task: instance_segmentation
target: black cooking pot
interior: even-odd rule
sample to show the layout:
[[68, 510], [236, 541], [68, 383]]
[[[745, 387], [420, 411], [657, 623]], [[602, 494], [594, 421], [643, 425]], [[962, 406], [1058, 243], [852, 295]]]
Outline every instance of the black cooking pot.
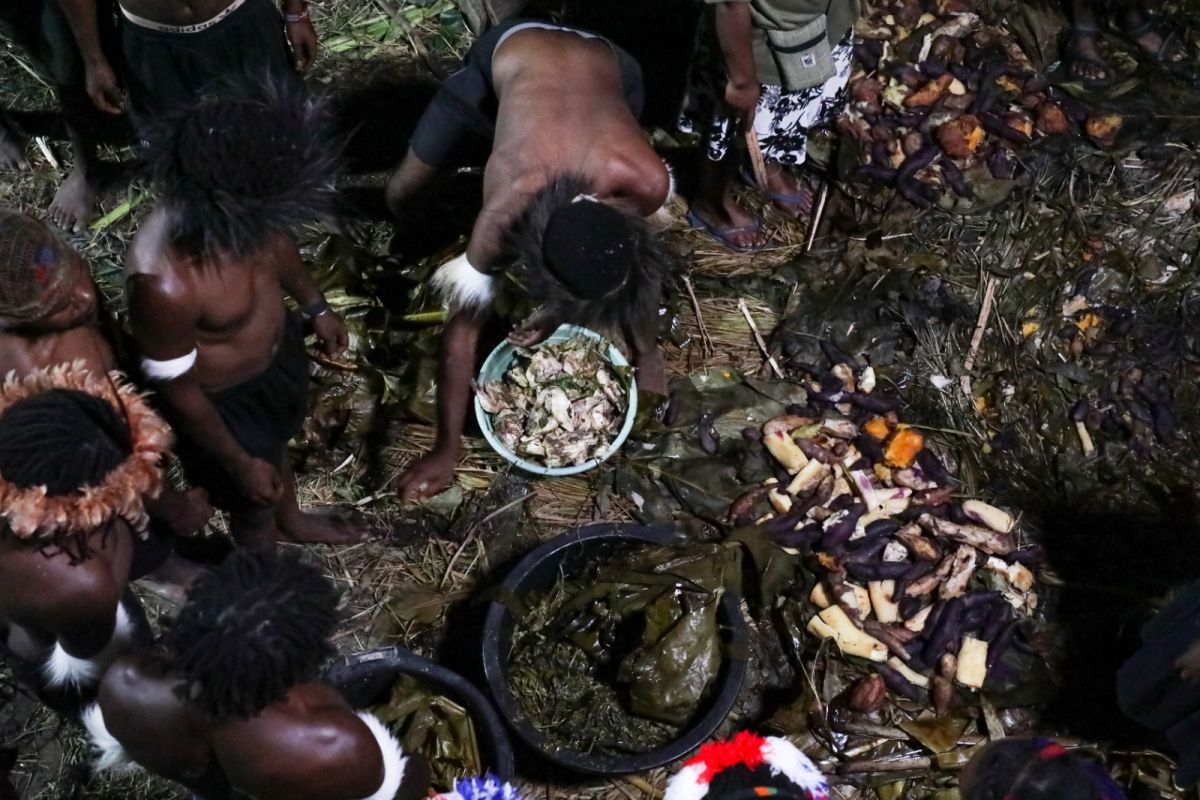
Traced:
[[[573, 771], [598, 775], [620, 775], [644, 772], [676, 761], [710, 738], [727, 717], [741, 689], [746, 673], [746, 661], [725, 656], [713, 690], [677, 739], [649, 752], [616, 756], [569, 751], [551, 742], [527, 721], [508, 685], [507, 663], [513, 630], [513, 619], [507, 607], [498, 601], [488, 607], [484, 630], [483, 653], [485, 675], [497, 709], [520, 738], [545, 759]], [[594, 525], [571, 531], [540, 546], [519, 561], [502, 584], [502, 595], [512, 597], [550, 589], [562, 574], [573, 574], [619, 544], [669, 545], [680, 541], [673, 531], [636, 525]], [[726, 652], [745, 652], [747, 635], [738, 597], [727, 591], [720, 599], [718, 622], [724, 634]]]

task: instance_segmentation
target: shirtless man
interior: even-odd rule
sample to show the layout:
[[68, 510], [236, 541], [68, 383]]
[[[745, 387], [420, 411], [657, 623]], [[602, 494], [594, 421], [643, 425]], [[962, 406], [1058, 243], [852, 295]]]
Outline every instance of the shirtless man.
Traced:
[[[318, 51], [318, 39], [304, 0], [281, 0], [282, 16], [271, 0], [119, 0], [119, 9], [124, 21], [121, 33], [124, 58], [124, 78], [132, 109], [141, 120], [151, 122], [163, 113], [193, 103], [207, 88], [234, 75], [268, 75], [277, 80], [294, 80], [311, 65]], [[115, 89], [115, 78], [109, 64], [87, 47], [98, 0], [63, 0], [72, 10], [72, 18], [88, 67], [88, 86], [92, 96]]]
[[[112, 0], [9, 0], [0, 4], [0, 30], [27, 53], [39, 70], [54, 86], [72, 147], [73, 167], [56, 193], [49, 210], [50, 218], [64, 229], [80, 231], [92, 220], [104, 166], [97, 154], [98, 134], [115, 122], [122, 110], [120, 93], [106, 54], [118, 48]], [[28, 169], [24, 140], [14, 124], [0, 111], [0, 169]]]
[[116, 367], [116, 361], [101, 311], [98, 291], [86, 264], [76, 251], [55, 237], [43, 223], [31, 217], [0, 208], [0, 377], [14, 371], [19, 378], [39, 368], [81, 361], [87, 369], [102, 376]]
[[[100, 294], [86, 263], [74, 249], [54, 236], [41, 221], [10, 210], [0, 209], [0, 378], [12, 373], [18, 378], [62, 364], [76, 364], [96, 376], [104, 377], [119, 366], [111, 343], [118, 341], [118, 331], [102, 309]], [[145, 577], [156, 585], [159, 592], [182, 599], [181, 589], [198, 575], [199, 566], [173, 554], [169, 536], [190, 536], [205, 525], [213, 511], [202, 488], [180, 493], [166, 487], [158, 497], [145, 499], [150, 513], [156, 523], [152, 536], [139, 545], [137, 577]]]
[[448, 78], [414, 131], [409, 152], [388, 183], [387, 200], [396, 218], [406, 220], [422, 188], [452, 162], [457, 148], [473, 135], [491, 139], [492, 147], [484, 177], [484, 201], [465, 254], [440, 268], [433, 282], [450, 299], [451, 316], [445, 327], [438, 385], [438, 432], [434, 449], [406, 472], [400, 482], [404, 499], [426, 498], [448, 486], [456, 460], [469, 398], [480, 329], [505, 276], [538, 308], [511, 338], [526, 347], [548, 336], [563, 322], [600, 327], [625, 338], [633, 353], [640, 388], [665, 394], [665, 376], [655, 337], [661, 285], [670, 271], [670, 261], [643, 223], [667, 202], [671, 181], [667, 168], [648, 143], [638, 123], [643, 94], [640, 69], [630, 56], [609, 42], [584, 31], [517, 19], [504, 22], [475, 42], [461, 70]]
[[293, 86], [243, 83], [220, 86], [220, 93], [158, 120], [144, 153], [161, 201], [143, 223], [130, 248], [127, 264], [130, 319], [145, 375], [164, 401], [164, 412], [178, 433], [177, 453], [192, 484], [206, 488], [213, 504], [231, 514], [231, 531], [238, 545], [268, 549], [277, 541], [340, 543], [357, 541], [364, 531], [360, 524], [299, 511], [287, 447], [308, 414], [309, 366], [299, 319], [284, 304], [285, 293], [295, 301], [329, 357], [342, 353], [349, 343], [344, 323], [329, 308], [302, 259], [290, 229], [327, 212], [333, 191], [335, 161], [323, 134], [319, 107]]
[[428, 787], [384, 725], [369, 713], [355, 713], [336, 690], [318, 680], [320, 664], [335, 651], [329, 641], [337, 623], [335, 588], [316, 570], [291, 557], [240, 550], [194, 587], [189, 599], [157, 648], [124, 657], [108, 671], [100, 688], [98, 702], [84, 713], [85, 723], [100, 754], [100, 769], [135, 763], [204, 796], [225, 797], [236, 791], [263, 800], [387, 800], [423, 797]]
[[0, 389], [0, 629], [6, 648], [27, 663], [41, 666], [43, 687], [55, 690], [88, 689], [97, 684], [105, 668], [133, 642], [134, 626], [121, 600], [129, 578], [135, 536], [148, 524], [142, 497], [155, 495], [161, 483], [160, 464], [172, 437], [167, 426], [132, 388], [111, 378], [62, 365], [5, 382]]

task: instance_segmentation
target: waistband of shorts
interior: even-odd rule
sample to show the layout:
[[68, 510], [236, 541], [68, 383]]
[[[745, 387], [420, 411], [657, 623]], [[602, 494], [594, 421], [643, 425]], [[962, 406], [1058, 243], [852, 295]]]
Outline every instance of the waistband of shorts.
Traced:
[[213, 17], [205, 21], [181, 26], [164, 24], [143, 18], [128, 11], [123, 5], [119, 5], [122, 16], [129, 22], [136, 26], [161, 33], [176, 34], [198, 34], [213, 27], [231, 15], [245, 4], [248, 0], [234, 0], [230, 4]]

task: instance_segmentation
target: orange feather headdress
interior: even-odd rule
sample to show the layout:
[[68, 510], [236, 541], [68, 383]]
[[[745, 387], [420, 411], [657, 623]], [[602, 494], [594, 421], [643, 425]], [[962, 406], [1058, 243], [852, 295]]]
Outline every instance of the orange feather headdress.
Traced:
[[102, 376], [88, 370], [78, 361], [39, 370], [19, 379], [11, 372], [0, 386], [0, 417], [18, 402], [45, 392], [58, 389], [78, 391], [103, 399], [112, 405], [128, 423], [131, 454], [98, 484], [80, 487], [78, 491], [65, 495], [49, 496], [46, 486], [16, 486], [0, 474], [0, 517], [14, 537], [24, 540], [58, 540], [65, 536], [89, 534], [115, 518], [124, 519], [138, 533], [144, 532], [148, 521], [143, 500], [158, 496], [162, 483], [161, 463], [173, 440], [170, 428], [150, 406], [146, 399], [116, 371]]

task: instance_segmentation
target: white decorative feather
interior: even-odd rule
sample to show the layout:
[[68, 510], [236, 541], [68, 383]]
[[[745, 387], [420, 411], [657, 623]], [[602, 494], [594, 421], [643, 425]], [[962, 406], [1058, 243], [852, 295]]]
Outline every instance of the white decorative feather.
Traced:
[[407, 760], [400, 745], [386, 726], [373, 715], [365, 712], [360, 712], [356, 715], [364, 722], [378, 743], [383, 760], [385, 769], [383, 782], [378, 790], [364, 800], [393, 800], [403, 781]]
[[434, 274], [431, 281], [434, 289], [450, 307], [458, 309], [480, 309], [491, 305], [495, 296], [494, 278], [478, 270], [471, 265], [465, 253], [443, 264]]
[[57, 689], [76, 689], [94, 685], [100, 676], [99, 667], [89, 659], [78, 658], [68, 654], [57, 641], [42, 669], [44, 678], [49, 688]]
[[775, 772], [780, 773], [805, 791], [817, 797], [828, 797], [829, 787], [826, 779], [806, 755], [789, 741], [778, 737], [766, 737], [763, 752], [764, 760]]
[[686, 766], [670, 778], [665, 788], [663, 800], [701, 800], [709, 793], [709, 783], [700, 781], [707, 767], [701, 763]]
[[113, 634], [109, 641], [101, 651], [89, 659], [79, 658], [68, 654], [57, 641], [43, 668], [43, 674], [48, 686], [55, 689], [73, 688], [77, 689], [90, 687], [98, 682], [112, 662], [126, 651], [132, 643], [134, 628], [132, 620], [122, 603], [118, 603]]
[[146, 358], [142, 358], [142, 368], [145, 375], [148, 379], [158, 381], [169, 381], [184, 375], [194, 366], [198, 356], [198, 350], [194, 348], [191, 352], [177, 358], [161, 361]]
[[107, 729], [99, 703], [94, 703], [83, 711], [81, 720], [90, 737], [92, 747], [96, 750], [98, 755], [92, 764], [97, 772], [112, 770], [119, 772], [132, 772], [142, 770], [140, 766], [131, 760], [121, 744]]

